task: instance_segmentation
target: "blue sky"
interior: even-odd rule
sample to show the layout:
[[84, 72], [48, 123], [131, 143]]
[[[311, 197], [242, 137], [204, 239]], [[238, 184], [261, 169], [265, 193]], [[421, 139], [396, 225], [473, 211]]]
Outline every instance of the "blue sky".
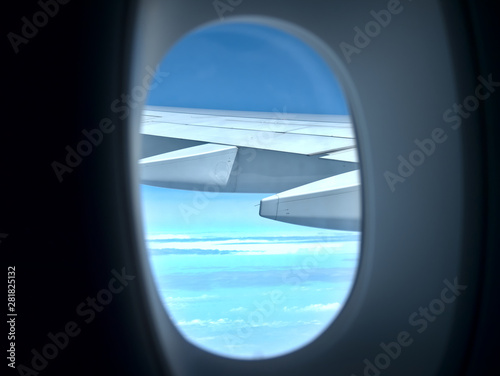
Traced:
[[[159, 292], [170, 316], [188, 340], [220, 355], [246, 359], [279, 355], [297, 348], [315, 338], [339, 311], [352, 285], [357, 266], [359, 234], [297, 226], [261, 218], [258, 214], [260, 200], [270, 194], [217, 193], [208, 196], [201, 192], [176, 190], [141, 185], [141, 194], [145, 229], [151, 261]], [[149, 105], [271, 112], [337, 114], [347, 114], [347, 107], [338, 83], [326, 63], [306, 44], [286, 33], [266, 26], [243, 23], [221, 23], [189, 34], [179, 41], [160, 63], [159, 70], [170, 75], [157, 87], [151, 91], [147, 101]], [[282, 294], [280, 300], [259, 310], [260, 304], [268, 301], [278, 291]]]
[[291, 113], [347, 114], [347, 106], [337, 80], [328, 66], [311, 47], [291, 35], [276, 29], [264, 26], [241, 23], [220, 24], [191, 33], [179, 41], [169, 52], [161, 62], [159, 68], [161, 72], [168, 72], [169, 76], [161, 85], [150, 92], [147, 103], [153, 105], [272, 112], [275, 108], [282, 110], [284, 106]]
[[285, 223], [263, 218], [258, 215], [260, 200], [271, 195], [269, 194], [235, 193], [220, 193], [210, 197], [205, 196], [203, 192], [188, 191], [141, 185], [141, 195], [147, 231], [150, 234], [163, 234], [167, 232], [171, 234], [222, 234], [230, 232], [232, 236], [243, 236], [247, 234], [264, 233], [277, 236], [285, 234], [321, 234], [329, 231]]

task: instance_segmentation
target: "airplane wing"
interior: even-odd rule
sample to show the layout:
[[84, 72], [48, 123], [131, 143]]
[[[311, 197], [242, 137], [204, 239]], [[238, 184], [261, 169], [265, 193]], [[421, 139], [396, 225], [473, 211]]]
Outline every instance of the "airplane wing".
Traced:
[[260, 215], [275, 220], [314, 227], [350, 230], [358, 230], [360, 223], [360, 188], [356, 144], [351, 122], [349, 116], [335, 115], [298, 114], [176, 108], [147, 106], [143, 112], [141, 127], [144, 154], [140, 162], [141, 183], [155, 186], [212, 192], [259, 192], [276, 194], [262, 200], [260, 206]]

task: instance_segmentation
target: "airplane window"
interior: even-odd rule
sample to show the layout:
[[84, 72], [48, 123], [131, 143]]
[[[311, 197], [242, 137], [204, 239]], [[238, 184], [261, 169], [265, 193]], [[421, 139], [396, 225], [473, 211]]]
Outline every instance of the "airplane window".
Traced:
[[348, 104], [330, 65], [309, 44], [281, 29], [257, 23], [227, 21], [197, 29], [183, 37], [164, 57], [151, 80], [147, 102], [142, 114], [141, 135], [142, 154], [139, 162], [143, 223], [150, 266], [167, 314], [185, 339], [209, 352], [236, 359], [260, 359], [282, 355], [305, 346], [319, 336], [334, 320], [347, 300], [356, 276], [360, 252], [361, 197], [356, 143]]

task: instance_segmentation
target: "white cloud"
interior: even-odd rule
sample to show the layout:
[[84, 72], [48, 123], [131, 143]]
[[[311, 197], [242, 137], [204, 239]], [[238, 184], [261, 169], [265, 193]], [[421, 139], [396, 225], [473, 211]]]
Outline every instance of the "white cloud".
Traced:
[[300, 321], [297, 323], [304, 325], [321, 325], [325, 323], [319, 320], [311, 320], [309, 321]]
[[210, 341], [217, 340], [220, 338], [216, 336], [208, 336], [206, 337], [198, 337], [193, 339], [197, 341], [198, 342], [206, 342]]
[[179, 309], [187, 307], [191, 303], [203, 301], [209, 299], [217, 298], [218, 296], [214, 295], [202, 294], [204, 295], [196, 296], [177, 297], [167, 296], [163, 296], [164, 302], [168, 308], [172, 308]]
[[243, 307], [236, 307], [238, 308], [234, 308], [230, 309], [230, 312], [239, 312], [246, 311], [247, 309]]
[[195, 320], [185, 321], [178, 321], [177, 324], [178, 326], [182, 326], [199, 325], [206, 325], [205, 321], [203, 320], [197, 319], [193, 319]]
[[235, 321], [226, 318], [222, 318], [217, 320], [209, 319], [207, 320], [195, 319], [188, 321], [178, 321], [177, 324], [179, 326], [186, 326], [197, 325], [201, 326], [212, 325], [225, 325], [234, 323]]
[[164, 298], [167, 303], [186, 302], [192, 302], [209, 299], [218, 298], [216, 297], [218, 296], [214, 295], [202, 294], [204, 295], [196, 296], [176, 297], [170, 297], [172, 296], [164, 297]]
[[336, 302], [332, 303], [324, 304], [313, 304], [303, 307], [296, 307], [298, 306], [288, 307], [286, 306], [282, 309], [286, 312], [314, 312], [333, 311], [338, 310], [340, 306], [340, 303]]
[[146, 240], [150, 241], [151, 240], [162, 240], [181, 239], [190, 239], [190, 236], [181, 234], [148, 234], [150, 235], [146, 235]]
[[245, 252], [246, 255], [252, 254], [256, 255], [267, 254], [289, 254], [294, 253], [302, 255], [313, 256], [318, 255], [319, 258], [324, 258], [330, 255], [340, 253], [348, 253], [357, 254], [359, 251], [359, 241], [349, 241], [335, 242], [319, 244], [315, 242], [311, 242], [299, 243], [294, 240], [287, 242], [280, 242], [276, 243], [259, 240], [207, 240], [193, 239], [192, 241], [180, 242], [176, 242], [174, 238], [173, 240], [163, 242], [159, 241], [148, 243], [148, 248], [152, 250], [156, 249], [187, 250], [192, 249], [207, 250], [230, 251], [238, 251]]
[[258, 326], [266, 327], [277, 328], [289, 326], [294, 323], [282, 321], [273, 321], [271, 322], [264, 322], [260, 325], [255, 325]]
[[[318, 254], [323, 257], [330, 254], [343, 253], [350, 253], [357, 254], [359, 251], [359, 240], [340, 240], [335, 233], [327, 236], [316, 233], [308, 233], [301, 236], [293, 235], [290, 239], [290, 236], [277, 234], [271, 237], [267, 235], [261, 236], [248, 236], [248, 234], [241, 234], [242, 238], [238, 238], [236, 234], [213, 234], [206, 236], [199, 234], [195, 237], [182, 234], [148, 234], [146, 237], [148, 249], [164, 249], [164, 248], [181, 250], [192, 249], [230, 251], [243, 251], [247, 254], [260, 254], [263, 252], [267, 254], [287, 254], [294, 253], [310, 255]], [[297, 241], [298, 237], [302, 238], [304, 242]], [[322, 238], [322, 243], [317, 241]]]

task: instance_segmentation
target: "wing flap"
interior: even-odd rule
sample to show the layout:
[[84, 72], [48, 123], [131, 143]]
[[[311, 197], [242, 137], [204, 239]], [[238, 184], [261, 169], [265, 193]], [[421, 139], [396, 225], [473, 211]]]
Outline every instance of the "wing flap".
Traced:
[[181, 189], [205, 189], [218, 186], [224, 187], [227, 183], [229, 179], [238, 149], [233, 146], [229, 146], [209, 144], [201, 145], [165, 153], [141, 159], [139, 163], [140, 173], [142, 183], [156, 186], [162, 186]]
[[259, 214], [263, 217], [283, 222], [320, 228], [359, 231], [361, 215], [361, 200], [359, 170], [355, 170], [311, 183], [265, 198], [261, 201]]

